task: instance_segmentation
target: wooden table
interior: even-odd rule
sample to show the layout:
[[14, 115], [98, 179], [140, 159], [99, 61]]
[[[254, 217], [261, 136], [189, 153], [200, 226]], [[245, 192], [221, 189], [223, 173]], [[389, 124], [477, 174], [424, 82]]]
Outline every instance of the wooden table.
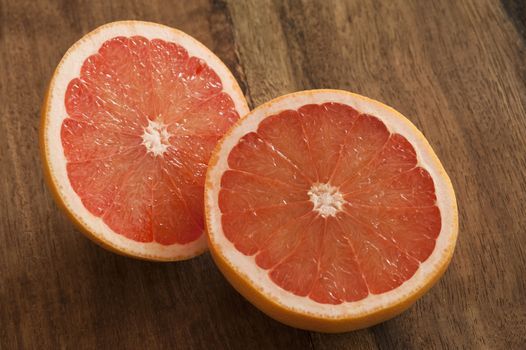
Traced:
[[[504, 349], [526, 349], [526, 7], [522, 1], [457, 0], [445, 1], [257, 1], [105, 1], [0, 0], [0, 349], [114, 348], [289, 349], [431, 349], [435, 348]], [[325, 335], [290, 328], [268, 318], [236, 293], [218, 271], [207, 254], [187, 262], [166, 264], [137, 261], [111, 254], [85, 239], [56, 207], [43, 181], [38, 150], [39, 109], [48, 80], [66, 49], [84, 34], [101, 24], [120, 19], [138, 19], [158, 22], [185, 30], [215, 51], [236, 74], [252, 107], [283, 93], [312, 88], [344, 88], [384, 101], [404, 113], [424, 132], [442, 160], [456, 188], [460, 213], [460, 234], [453, 262], [442, 280], [411, 309], [395, 319], [371, 328], [342, 335]]]

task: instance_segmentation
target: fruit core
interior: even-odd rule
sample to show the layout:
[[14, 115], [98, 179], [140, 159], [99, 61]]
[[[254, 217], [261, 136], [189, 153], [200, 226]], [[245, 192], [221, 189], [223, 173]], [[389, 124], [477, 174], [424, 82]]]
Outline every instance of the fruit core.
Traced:
[[346, 201], [345, 201], [341, 192], [335, 187], [327, 183], [314, 183], [308, 192], [309, 198], [315, 208], [312, 209], [324, 218], [326, 218], [329, 216], [334, 216], [341, 211]]
[[142, 145], [144, 145], [147, 151], [155, 156], [162, 156], [166, 151], [170, 145], [169, 142], [170, 135], [167, 130], [167, 126], [161, 122], [149, 120], [148, 125], [144, 128], [144, 132], [142, 136]]

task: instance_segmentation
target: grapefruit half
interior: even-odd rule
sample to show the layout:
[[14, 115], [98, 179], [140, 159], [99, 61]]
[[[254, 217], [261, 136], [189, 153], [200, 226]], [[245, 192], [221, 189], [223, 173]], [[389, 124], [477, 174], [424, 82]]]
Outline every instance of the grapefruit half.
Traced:
[[444, 272], [452, 256], [458, 232], [457, 206], [452, 185], [441, 163], [424, 137], [409, 120], [393, 109], [379, 102], [349, 92], [334, 90], [314, 90], [295, 93], [275, 99], [257, 108], [235, 124], [215, 148], [209, 164], [205, 189], [205, 206], [210, 251], [219, 268], [236, 289], [257, 307], [274, 318], [289, 325], [314, 331], [339, 332], [366, 327], [398, 315], [431, 287]]
[[122, 254], [150, 260], [176, 260], [189, 258], [206, 250], [203, 214], [204, 179], [210, 154], [217, 141], [238, 118], [248, 112], [246, 101], [235, 79], [222, 61], [203, 45], [185, 33], [159, 24], [135, 21], [123, 21], [106, 24], [87, 34], [69, 49], [57, 67], [51, 80], [43, 106], [41, 122], [41, 148], [46, 178], [58, 203], [87, 236], [105, 247]]

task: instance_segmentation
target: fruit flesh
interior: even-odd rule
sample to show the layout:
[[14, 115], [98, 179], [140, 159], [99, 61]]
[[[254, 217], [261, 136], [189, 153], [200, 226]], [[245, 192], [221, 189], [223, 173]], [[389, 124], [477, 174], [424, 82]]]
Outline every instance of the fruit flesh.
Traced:
[[[288, 110], [262, 120], [256, 132], [246, 134], [232, 150], [228, 159], [229, 169], [222, 175], [219, 203], [224, 234], [242, 254], [254, 256], [256, 264], [268, 272], [270, 279], [280, 287], [294, 294], [307, 297], [319, 303], [332, 304], [361, 300], [371, 294], [380, 294], [396, 288], [413, 276], [420, 264], [428, 258], [433, 250], [441, 227], [440, 211], [436, 205], [435, 189], [429, 173], [418, 165], [415, 150], [403, 136], [390, 132], [378, 118], [360, 113], [348, 106], [337, 103], [326, 103], [322, 105], [306, 105], [296, 111]], [[323, 193], [318, 191], [313, 203], [313, 189], [332, 189]]]
[[116, 37], [106, 41], [97, 53], [87, 58], [83, 64], [79, 77], [72, 80], [67, 87], [64, 101], [67, 114], [61, 129], [61, 138], [67, 163], [67, 173], [72, 186], [86, 208], [94, 215], [101, 218], [114, 232], [139, 242], [156, 242], [164, 245], [183, 244], [196, 240], [203, 233], [203, 187], [207, 164], [211, 151], [220, 137], [239, 117], [232, 100], [223, 90], [220, 78], [204, 61], [188, 55], [187, 50], [177, 44], [158, 39], [149, 40], [139, 36], [129, 37]]

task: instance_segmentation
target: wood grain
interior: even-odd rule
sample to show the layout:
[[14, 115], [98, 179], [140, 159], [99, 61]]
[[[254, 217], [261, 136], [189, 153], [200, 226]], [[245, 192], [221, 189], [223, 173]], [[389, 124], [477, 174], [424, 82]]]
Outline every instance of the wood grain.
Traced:
[[[524, 21], [514, 10], [513, 1], [466, 0], [462, 1], [269, 1], [265, 0], [223, 1], [56, 1], [0, 0], [0, 195], [0, 349], [110, 348], [347, 349], [420, 349], [425, 348], [526, 349], [526, 81]], [[57, 208], [44, 184], [38, 154], [39, 109], [47, 83], [58, 61], [70, 45], [96, 26], [118, 19], [137, 19], [154, 21], [185, 30], [216, 52], [235, 73], [253, 106], [284, 93], [311, 88], [339, 88], [354, 91], [383, 101], [404, 113], [423, 131], [446, 167], [456, 188], [460, 214], [460, 234], [456, 252], [447, 274], [432, 290], [403, 315], [373, 328], [340, 335], [326, 335], [296, 330], [273, 321], [242, 299], [220, 275], [208, 255], [184, 263], [158, 264], [132, 260], [106, 252], [83, 237]]]

